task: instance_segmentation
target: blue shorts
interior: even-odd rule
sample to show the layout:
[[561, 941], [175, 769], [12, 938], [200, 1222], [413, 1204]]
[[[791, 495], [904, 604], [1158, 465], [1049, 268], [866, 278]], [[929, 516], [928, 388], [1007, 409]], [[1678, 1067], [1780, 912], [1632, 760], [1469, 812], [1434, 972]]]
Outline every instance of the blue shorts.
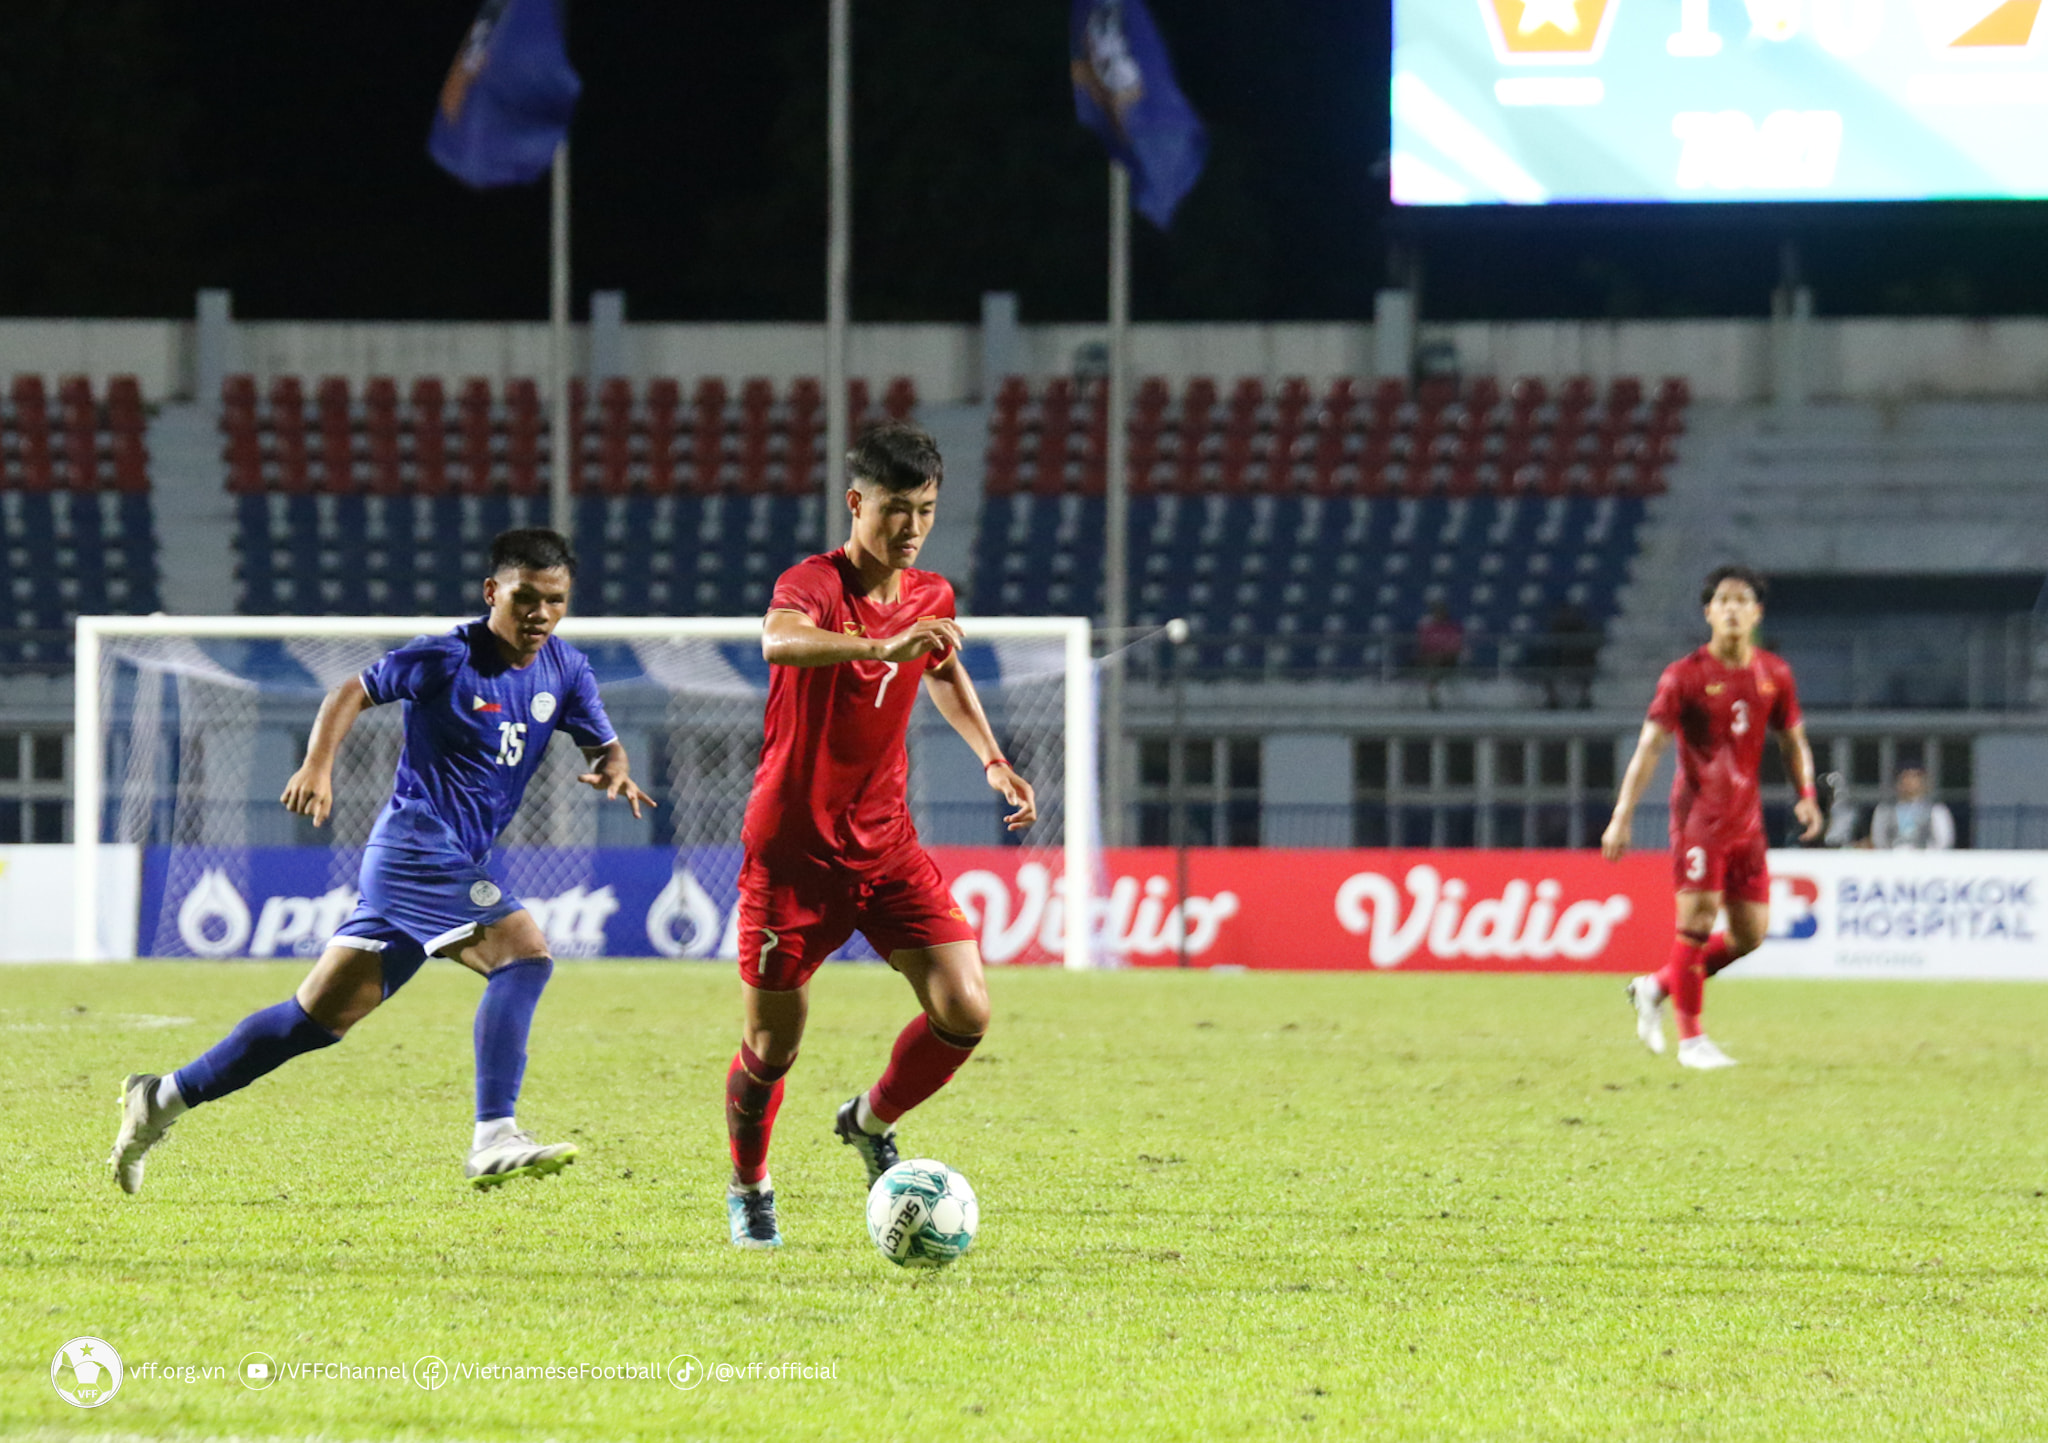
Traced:
[[374, 846], [366, 848], [359, 874], [359, 902], [331, 939], [333, 944], [379, 953], [382, 963], [383, 996], [388, 998], [415, 974], [428, 958], [524, 908], [520, 900], [503, 892], [482, 865], [461, 854], [442, 856]]

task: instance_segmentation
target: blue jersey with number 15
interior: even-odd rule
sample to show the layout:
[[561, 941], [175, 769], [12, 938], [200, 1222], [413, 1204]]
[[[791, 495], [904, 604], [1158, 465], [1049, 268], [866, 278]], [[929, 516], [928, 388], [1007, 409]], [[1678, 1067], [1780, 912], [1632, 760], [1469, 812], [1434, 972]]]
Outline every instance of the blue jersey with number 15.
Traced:
[[391, 652], [362, 673], [361, 681], [373, 704], [406, 701], [404, 746], [397, 768], [393, 794], [375, 824], [368, 844], [444, 856], [453, 851], [480, 863], [517, 810], [552, 735], [559, 728], [581, 747], [600, 747], [615, 739], [589, 663], [580, 650], [551, 636], [531, 665], [515, 670], [505, 660], [485, 620], [479, 619], [442, 635], [422, 636]]

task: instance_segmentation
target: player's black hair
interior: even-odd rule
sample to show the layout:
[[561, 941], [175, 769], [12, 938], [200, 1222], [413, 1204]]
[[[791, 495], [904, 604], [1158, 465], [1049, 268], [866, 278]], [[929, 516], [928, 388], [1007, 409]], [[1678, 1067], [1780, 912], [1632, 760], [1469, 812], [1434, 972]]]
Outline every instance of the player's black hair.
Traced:
[[1701, 606], [1709, 605], [1720, 584], [1726, 580], [1737, 580], [1749, 586], [1759, 604], [1766, 601], [1768, 590], [1768, 582], [1764, 575], [1749, 567], [1738, 565], [1725, 565], [1716, 568], [1707, 575], [1703, 584], [1701, 595]]
[[524, 570], [547, 570], [559, 567], [567, 569], [573, 578], [577, 569], [577, 557], [568, 539], [552, 529], [535, 527], [507, 530], [493, 539], [490, 560], [490, 574], [494, 576], [508, 568]]
[[928, 483], [943, 484], [944, 464], [935, 440], [926, 430], [909, 422], [888, 421], [864, 431], [848, 455], [849, 474], [854, 481], [872, 483], [892, 492], [913, 492]]

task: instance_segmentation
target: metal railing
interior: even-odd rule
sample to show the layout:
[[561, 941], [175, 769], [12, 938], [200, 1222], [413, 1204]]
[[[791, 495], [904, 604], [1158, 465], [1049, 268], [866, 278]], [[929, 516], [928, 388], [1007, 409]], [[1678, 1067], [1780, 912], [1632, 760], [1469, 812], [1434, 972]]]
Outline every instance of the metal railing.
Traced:
[[2039, 624], [2029, 614], [1998, 618], [1913, 619], [1858, 625], [1793, 622], [1767, 624], [1768, 642], [1789, 660], [1799, 680], [1801, 701], [1808, 709], [2017, 711], [2036, 709], [2035, 685], [2036, 655], [2042, 636]]
[[1586, 687], [1596, 675], [1599, 637], [1569, 636], [1480, 637], [1466, 640], [1455, 656], [1429, 662], [1415, 636], [1409, 634], [1300, 632], [1260, 633], [1198, 632], [1178, 647], [1168, 641], [1135, 650], [1128, 665], [1133, 675], [1161, 682], [1179, 676], [1187, 681], [1334, 680], [1393, 682], [1526, 682], [1539, 687]]

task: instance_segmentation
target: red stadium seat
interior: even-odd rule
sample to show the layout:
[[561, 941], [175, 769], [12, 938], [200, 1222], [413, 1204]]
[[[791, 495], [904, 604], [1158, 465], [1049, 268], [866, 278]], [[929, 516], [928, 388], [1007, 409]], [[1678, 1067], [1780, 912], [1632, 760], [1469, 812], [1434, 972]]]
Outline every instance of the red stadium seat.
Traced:
[[339, 417], [344, 424], [348, 422], [351, 406], [350, 386], [347, 380], [339, 376], [329, 376], [322, 379], [316, 391], [317, 409], [324, 427], [330, 417]]
[[64, 432], [61, 454], [63, 464], [56, 478], [65, 489], [88, 493], [99, 490], [98, 439], [96, 427], [89, 424], [81, 427], [67, 426]]
[[417, 378], [410, 390], [411, 422], [414, 441], [413, 487], [418, 494], [432, 496], [444, 495], [448, 488], [446, 446], [445, 393], [439, 378]]
[[328, 493], [341, 494], [354, 490], [353, 461], [353, 435], [345, 400], [338, 410], [324, 393], [322, 397], [319, 450], [322, 472], [322, 489]]
[[312, 489], [307, 441], [302, 415], [299, 424], [289, 428], [279, 427], [275, 430], [273, 455], [276, 467], [276, 489], [292, 494], [302, 494]]
[[113, 455], [113, 483], [116, 490], [125, 494], [146, 494], [150, 489], [149, 456], [141, 435], [134, 432], [116, 434]]
[[367, 489], [377, 495], [394, 495], [403, 492], [402, 460], [395, 422], [388, 427], [372, 427], [368, 437]]
[[480, 419], [487, 428], [490, 424], [493, 408], [492, 390], [489, 381], [481, 377], [472, 377], [465, 380], [458, 395], [457, 402], [458, 411], [465, 423], [473, 417]]
[[1010, 375], [1003, 378], [995, 393], [993, 409], [997, 415], [1014, 417], [1020, 414], [1029, 403], [1031, 396], [1028, 382], [1022, 376]]
[[899, 421], [908, 420], [916, 409], [918, 398], [914, 380], [905, 376], [899, 376], [891, 379], [884, 393], [882, 404], [884, 410], [891, 419]]
[[394, 455], [396, 450], [396, 439], [399, 429], [397, 384], [393, 378], [386, 376], [377, 376], [369, 379], [364, 389], [364, 425], [374, 445], [384, 438], [391, 438]]

